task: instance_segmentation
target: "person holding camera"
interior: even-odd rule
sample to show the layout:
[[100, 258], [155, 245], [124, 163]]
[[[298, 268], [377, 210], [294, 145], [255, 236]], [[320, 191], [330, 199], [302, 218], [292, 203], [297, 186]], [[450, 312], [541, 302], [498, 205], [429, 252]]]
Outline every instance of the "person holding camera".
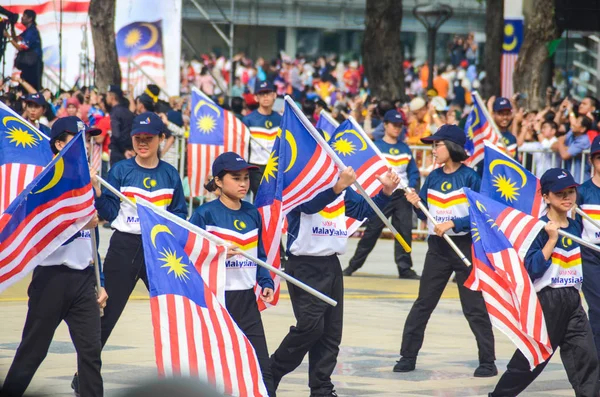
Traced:
[[41, 39], [39, 31], [36, 24], [36, 12], [30, 9], [23, 11], [21, 22], [26, 28], [20, 35], [16, 35], [13, 23], [11, 27], [11, 33], [4, 31], [4, 36], [10, 39], [11, 44], [19, 51], [15, 60], [15, 67], [21, 70], [21, 78], [29, 83], [36, 90], [41, 90], [41, 78], [43, 71], [43, 56]]

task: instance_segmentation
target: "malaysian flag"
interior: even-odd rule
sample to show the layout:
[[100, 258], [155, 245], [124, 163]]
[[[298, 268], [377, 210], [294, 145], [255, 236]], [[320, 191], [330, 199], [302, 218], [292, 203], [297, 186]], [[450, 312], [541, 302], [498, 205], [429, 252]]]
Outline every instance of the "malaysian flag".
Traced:
[[[309, 131], [312, 125], [306, 123], [301, 116], [301, 111], [287, 100], [280, 127], [280, 132], [276, 139], [271, 153], [254, 203], [261, 214], [263, 223], [262, 232], [262, 239], [267, 257], [267, 262], [278, 268], [280, 267], [280, 245], [284, 217], [295, 207], [312, 199], [319, 193], [333, 186], [337, 180], [339, 170], [327, 153], [313, 137]], [[271, 273], [275, 286], [275, 293], [274, 300], [270, 305], [276, 305], [279, 299], [280, 285], [280, 277]], [[265, 304], [259, 298], [258, 303], [261, 310], [265, 308]], [[261, 290], [257, 286], [257, 295]]]
[[43, 169], [52, 159], [52, 152], [46, 136], [28, 123], [0, 101], [0, 215], [4, 212], [10, 204]]
[[[353, 168], [356, 174], [357, 180], [367, 193], [372, 197], [378, 194], [382, 187], [382, 185], [376, 177], [385, 174], [389, 168], [388, 162], [384, 158], [382, 154], [360, 128], [356, 128], [350, 120], [345, 120], [333, 133], [329, 144], [345, 165]], [[366, 219], [359, 220], [351, 218], [346, 218], [346, 226], [349, 236], [353, 234]], [[327, 218], [334, 218], [341, 203], [332, 203], [326, 207], [321, 211], [322, 215]], [[351, 187], [356, 190], [355, 186]]]
[[[533, 284], [523, 264], [524, 254], [545, 224], [517, 210], [506, 207], [483, 195], [474, 192], [469, 189], [465, 189], [469, 204], [469, 215], [472, 223], [473, 253], [473, 271], [464, 286], [482, 292], [492, 324], [508, 336], [528, 360], [532, 369], [549, 358], [553, 352], [547, 332], [545, 319]], [[522, 226], [516, 229], [510, 226], [516, 224]], [[514, 223], [517, 218], [520, 222]]]
[[324, 110], [320, 112], [319, 118], [316, 124], [316, 128], [317, 128], [323, 131], [324, 135], [326, 141], [329, 141], [333, 135], [339, 124], [329, 113]]
[[523, 40], [523, 18], [518, 19], [504, 19], [504, 33], [503, 50], [501, 60], [501, 92], [502, 96], [508, 98], [512, 97], [514, 93], [513, 84], [513, 74], [515, 69], [519, 51]]
[[481, 103], [478, 93], [473, 93], [474, 104], [472, 109], [467, 118], [465, 125], [466, 142], [465, 149], [471, 156], [464, 162], [473, 167], [483, 160], [485, 147], [484, 143], [485, 139], [495, 145], [501, 144], [501, 137], [492, 125], [493, 121], [487, 119], [485, 108], [485, 104]]
[[[89, 222], [95, 214], [93, 190], [90, 181], [88, 166], [83, 138], [83, 133], [79, 133], [19, 195], [0, 217], [0, 292], [23, 277]], [[83, 122], [81, 122], [81, 130], [85, 129]]]
[[188, 144], [188, 176], [192, 196], [202, 196], [205, 190], [204, 185], [208, 180], [211, 173], [211, 166], [215, 158], [225, 152], [234, 152], [244, 159], [248, 159], [248, 144], [250, 137], [249, 129], [237, 118], [233, 112], [223, 109], [198, 89], [194, 88], [192, 93], [190, 129]]
[[[205, 267], [225, 267], [226, 248], [213, 243], [155, 212], [152, 207], [141, 202], [138, 207], [150, 292], [150, 301], [155, 343], [155, 352], [159, 377], [192, 377], [201, 379], [212, 385], [221, 393], [232, 396], [267, 396], [255, 351], [249, 341], [217, 298], [198, 269]], [[206, 249], [201, 250], [193, 261], [188, 246], [198, 245], [198, 238]]]
[[488, 142], [485, 142], [485, 148], [484, 165], [480, 193], [525, 213], [537, 217], [541, 216], [545, 212], [546, 206], [542, 199], [540, 184], [539, 180], [519, 163], [496, 147]]
[[116, 35], [116, 43], [119, 61], [123, 77], [123, 84], [128, 84], [135, 85], [144, 77], [139, 70], [129, 70], [128, 61], [130, 59], [136, 63], [144, 72], [148, 76], [160, 87], [164, 87], [166, 83], [165, 70], [165, 65], [163, 56], [162, 35], [162, 19], [154, 22], [133, 22], [119, 29]]

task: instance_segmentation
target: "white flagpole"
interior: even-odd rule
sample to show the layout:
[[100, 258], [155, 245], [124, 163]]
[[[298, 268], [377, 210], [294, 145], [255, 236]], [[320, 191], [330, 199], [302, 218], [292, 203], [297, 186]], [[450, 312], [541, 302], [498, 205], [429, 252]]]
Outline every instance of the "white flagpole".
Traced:
[[[138, 197], [136, 202], [149, 208], [155, 212], [184, 228], [189, 230], [219, 245], [228, 245], [228, 242], [204, 230], [197, 226], [162, 209], [143, 199]], [[265, 262], [243, 251], [239, 251], [239, 254], [263, 267], [312, 295], [333, 306], [337, 305], [336, 301], [293, 277], [287, 274]], [[97, 177], [100, 183], [124, 202], [136, 207], [137, 205], [107, 182], [100, 177]]]
[[[92, 258], [94, 270], [96, 281], [96, 290], [98, 296], [99, 294], [99, 290], [101, 287], [100, 273], [98, 259], [98, 254], [96, 234], [97, 227], [90, 230], [91, 241], [92, 247]], [[90, 170], [93, 166], [92, 162], [94, 139], [91, 135], [89, 146], [90, 144], [89, 157], [88, 155], [89, 163]], [[104, 311], [102, 307], [100, 307], [100, 314], [101, 318], [104, 314]], [[85, 135], [82, 136], [85, 137]]]
[[[298, 108], [292, 99], [286, 95], [285, 99], [288, 104], [294, 108], [295, 112], [309, 132], [317, 142], [327, 153], [336, 164], [340, 170], [347, 168], [342, 161], [306, 117]], [[407, 253], [411, 252], [411, 248], [396, 229], [393, 226], [389, 220], [382, 212], [373, 201], [369, 194], [363, 188], [357, 180], [353, 184], [357, 190], [389, 230], [393, 233], [395, 238]]]

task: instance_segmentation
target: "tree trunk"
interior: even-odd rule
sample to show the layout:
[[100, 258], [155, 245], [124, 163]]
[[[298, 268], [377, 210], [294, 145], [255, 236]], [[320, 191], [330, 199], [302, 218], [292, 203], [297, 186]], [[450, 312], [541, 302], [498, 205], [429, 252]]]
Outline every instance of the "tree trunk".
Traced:
[[557, 27], [554, 16], [554, 0], [524, 0], [524, 40], [519, 53], [513, 77], [514, 91], [526, 94], [527, 108], [532, 109], [542, 109], [544, 105], [545, 91], [551, 84], [552, 75], [551, 64], [546, 44], [551, 41], [559, 38], [562, 32]]
[[486, 28], [485, 26], [486, 40], [485, 51], [483, 60], [486, 73], [486, 77], [482, 89], [483, 93], [483, 97], [499, 96], [501, 92], [501, 64], [503, 37], [504, 17], [504, 0], [486, 0]]
[[101, 92], [105, 92], [109, 84], [121, 85], [121, 74], [116, 47], [114, 27], [116, 0], [90, 0], [89, 13], [92, 36], [95, 53], [95, 84]]
[[382, 98], [396, 99], [404, 96], [404, 80], [402, 64], [403, 59], [402, 46], [400, 38], [400, 32], [402, 16], [402, 0], [366, 0], [365, 29], [362, 49], [363, 61], [365, 72], [372, 95]]

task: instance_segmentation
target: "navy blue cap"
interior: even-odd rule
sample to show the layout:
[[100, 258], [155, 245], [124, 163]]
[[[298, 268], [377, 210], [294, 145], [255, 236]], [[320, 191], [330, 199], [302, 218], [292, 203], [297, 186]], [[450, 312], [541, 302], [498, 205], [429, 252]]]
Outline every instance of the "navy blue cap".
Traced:
[[31, 102], [43, 107], [47, 105], [47, 102], [41, 93], [35, 93], [29, 95], [24, 98], [25, 102]]
[[512, 110], [512, 106], [510, 102], [507, 98], [501, 97], [497, 97], [494, 102], [493, 105], [493, 112], [497, 112], [505, 110]]
[[88, 128], [83, 121], [79, 118], [75, 116], [68, 116], [57, 119], [52, 126], [51, 131], [50, 138], [53, 139], [61, 135], [62, 133], [67, 132], [73, 134], [77, 134], [80, 132], [84, 131], [94, 136], [101, 134], [101, 130], [96, 128]]
[[464, 147], [466, 140], [465, 133], [462, 129], [455, 125], [445, 124], [438, 129], [435, 134], [420, 140], [424, 143], [432, 143], [436, 141], [450, 141]]
[[394, 109], [391, 109], [386, 112], [384, 116], [384, 122], [398, 123], [405, 124], [405, 121], [401, 113]]
[[108, 92], [112, 92], [118, 95], [119, 96], [123, 96], [123, 92], [120, 87], [121, 86], [115, 85], [109, 85], [107, 91]]
[[152, 112], [144, 112], [134, 118], [131, 132], [131, 136], [139, 134], [143, 134], [158, 135], [163, 131], [164, 125], [160, 117], [156, 114]]
[[257, 94], [263, 92], [270, 92], [275, 91], [275, 88], [273, 84], [267, 80], [263, 81], [257, 81], [256, 86], [255, 84], [255, 89], [254, 93]]
[[259, 167], [252, 165], [248, 164], [241, 156], [234, 152], [225, 152], [218, 156], [214, 161], [212, 165], [212, 173], [213, 177], [218, 175], [224, 171], [229, 171], [234, 172], [248, 169], [258, 169]]
[[590, 151], [590, 155], [592, 156], [600, 152], [600, 135], [599, 135], [595, 137], [591, 145]]
[[573, 187], [577, 187], [579, 184], [576, 183], [572, 175], [567, 170], [560, 168], [551, 168], [546, 171], [542, 176], [540, 180], [541, 190], [543, 194], [550, 192], [556, 193], [568, 188]]
[[180, 127], [184, 127], [184, 122], [183, 117], [181, 112], [173, 110], [169, 110], [167, 113], [167, 117], [168, 121]]

